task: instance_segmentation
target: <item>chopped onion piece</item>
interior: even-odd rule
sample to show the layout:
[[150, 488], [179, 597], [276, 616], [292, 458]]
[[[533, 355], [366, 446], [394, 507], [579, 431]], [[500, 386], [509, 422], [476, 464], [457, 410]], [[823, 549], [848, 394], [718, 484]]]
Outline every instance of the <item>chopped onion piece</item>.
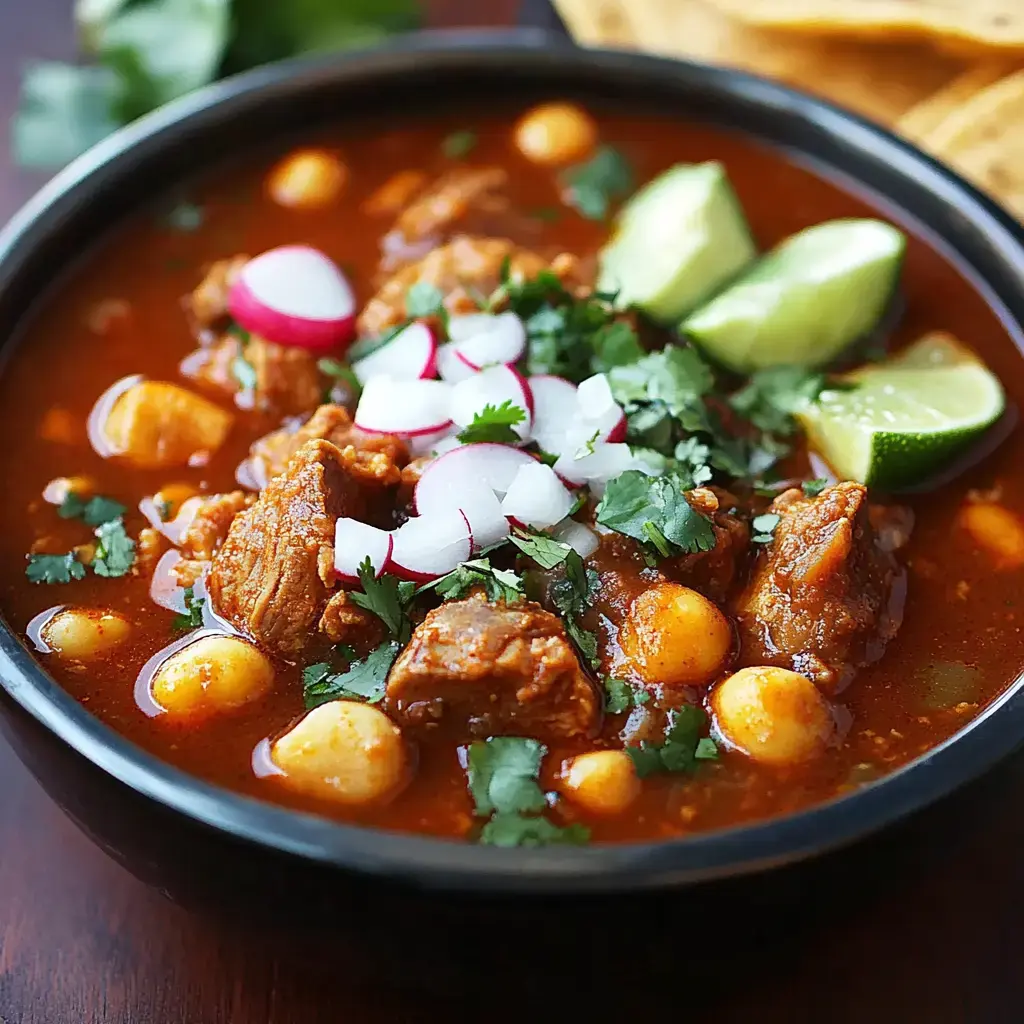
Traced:
[[456, 347], [450, 343], [439, 346], [436, 357], [437, 369], [441, 378], [447, 382], [454, 384], [472, 377], [476, 371], [467, 363], [459, 357]]
[[573, 503], [573, 496], [563, 485], [551, 468], [539, 462], [534, 462], [529, 466], [523, 466], [518, 472], [501, 503], [501, 508], [505, 515], [529, 526], [539, 528], [554, 526], [568, 515]]
[[589, 527], [572, 519], [565, 519], [552, 531], [555, 539], [567, 544], [583, 558], [586, 559], [598, 549], [600, 542], [598, 535]]
[[498, 498], [490, 488], [482, 484], [468, 487], [461, 499], [460, 508], [469, 523], [474, 552], [480, 551], [505, 539], [509, 533], [509, 524]]
[[414, 496], [415, 505], [420, 516], [435, 510], [458, 508], [468, 489], [478, 484], [483, 484], [502, 498], [520, 468], [535, 461], [531, 456], [510, 445], [478, 443], [460, 446], [437, 458], [426, 467], [416, 485]]
[[631, 453], [628, 445], [624, 443], [600, 443], [595, 443], [593, 453], [578, 459], [571, 453], [561, 454], [554, 467], [554, 471], [563, 479], [575, 484], [580, 484], [607, 481], [634, 467]]

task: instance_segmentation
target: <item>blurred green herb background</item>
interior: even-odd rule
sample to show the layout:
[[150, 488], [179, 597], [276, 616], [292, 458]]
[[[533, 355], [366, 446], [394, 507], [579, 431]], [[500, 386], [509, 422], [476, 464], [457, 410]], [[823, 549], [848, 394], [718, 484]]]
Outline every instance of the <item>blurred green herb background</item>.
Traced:
[[393, 33], [417, 28], [420, 20], [418, 0], [76, 0], [75, 14], [82, 53], [82, 63], [37, 62], [24, 72], [18, 111], [11, 125], [13, 159], [23, 167], [57, 169], [116, 129], [169, 101], [228, 74], [298, 54], [335, 51], [373, 43]]

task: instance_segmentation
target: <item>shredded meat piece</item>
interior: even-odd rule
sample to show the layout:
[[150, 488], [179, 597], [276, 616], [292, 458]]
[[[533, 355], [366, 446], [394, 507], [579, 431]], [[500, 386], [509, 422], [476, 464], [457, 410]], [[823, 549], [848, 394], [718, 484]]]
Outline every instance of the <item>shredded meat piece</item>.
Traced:
[[842, 482], [823, 491], [817, 498], [806, 498], [799, 489], [787, 490], [774, 501], [770, 509], [781, 516], [768, 549], [760, 555], [754, 576], [738, 605], [742, 665], [774, 664], [799, 671], [831, 694], [848, 684], [857, 669], [878, 659], [901, 624], [906, 585], [904, 573], [887, 547], [880, 542], [869, 511], [866, 489], [858, 483]]
[[383, 623], [376, 615], [354, 604], [346, 591], [338, 591], [331, 596], [320, 619], [319, 628], [333, 644], [346, 643], [360, 651], [367, 651], [379, 645], [384, 639]]
[[[244, 392], [235, 370], [235, 359], [242, 358], [253, 368], [256, 384], [251, 393], [251, 406], [261, 411], [283, 415], [307, 414], [322, 400], [323, 384], [315, 356], [306, 350], [290, 346], [282, 346], [252, 335], [244, 346], [236, 336], [225, 334], [209, 345], [200, 347], [184, 359], [180, 365], [182, 374], [209, 388], [232, 396]], [[240, 405], [250, 404], [240, 401]]]
[[237, 490], [229, 493], [213, 495], [204, 499], [184, 534], [180, 548], [186, 556], [202, 560], [211, 560], [226, 538], [235, 515], [254, 504], [255, 496]]
[[197, 327], [208, 328], [222, 321], [228, 314], [228, 294], [232, 285], [240, 272], [249, 259], [248, 255], [240, 254], [233, 257], [216, 261], [210, 266], [204, 278], [186, 300], [186, 304]]
[[136, 557], [132, 569], [133, 574], [148, 577], [152, 575], [156, 565], [167, 546], [167, 542], [157, 529], [146, 527], [139, 532], [136, 544]]
[[696, 488], [685, 495], [691, 506], [711, 520], [716, 544], [708, 551], [684, 555], [662, 562], [659, 567], [667, 579], [681, 583], [696, 590], [717, 603], [722, 603], [730, 596], [741, 576], [749, 546], [749, 530], [745, 522], [727, 510], [736, 508], [736, 499], [729, 493], [716, 488]]
[[298, 449], [309, 440], [319, 438], [327, 440], [339, 448], [354, 447], [364, 455], [354, 472], [369, 474], [381, 483], [392, 484], [398, 481], [398, 469], [408, 461], [409, 453], [406, 444], [399, 438], [392, 435], [369, 434], [355, 427], [349, 414], [341, 405], [326, 404], [320, 406], [306, 423], [296, 428], [283, 428], [257, 440], [250, 449], [250, 463], [257, 481], [267, 481], [281, 472]]
[[456, 168], [442, 175], [410, 203], [397, 218], [394, 229], [409, 241], [439, 236], [474, 209], [485, 212], [503, 211], [509, 205], [507, 197], [499, 194], [508, 182], [508, 174], [502, 167], [484, 168]]
[[405, 318], [406, 292], [415, 284], [426, 283], [437, 287], [445, 296], [445, 306], [452, 313], [471, 312], [477, 310], [473, 289], [487, 295], [499, 285], [503, 261], [510, 259], [510, 273], [514, 278], [535, 276], [539, 271], [548, 267], [548, 262], [537, 254], [519, 247], [507, 239], [458, 236], [447, 244], [434, 249], [418, 260], [405, 266], [390, 277], [364, 307], [357, 321], [358, 331], [363, 336], [379, 335]]
[[272, 652], [292, 660], [300, 655], [326, 604], [333, 574], [335, 520], [342, 515], [365, 519], [367, 501], [362, 489], [350, 472], [345, 455], [329, 442], [315, 438], [300, 448], [284, 472], [271, 480], [256, 502], [234, 518], [227, 537], [214, 559], [206, 586], [219, 613]]
[[388, 681], [386, 699], [389, 710], [399, 722], [412, 729], [442, 726], [464, 737], [512, 734], [551, 738], [593, 734], [600, 724], [601, 704], [557, 617], [530, 602], [514, 605], [488, 602], [479, 592], [461, 601], [450, 601], [429, 612], [394, 665]]

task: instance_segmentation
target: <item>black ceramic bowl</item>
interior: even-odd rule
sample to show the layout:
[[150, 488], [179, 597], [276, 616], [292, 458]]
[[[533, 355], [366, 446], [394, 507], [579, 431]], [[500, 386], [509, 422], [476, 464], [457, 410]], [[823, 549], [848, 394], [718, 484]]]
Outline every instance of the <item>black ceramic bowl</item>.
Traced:
[[[583, 51], [534, 31], [417, 35], [368, 53], [267, 67], [201, 91], [116, 134], [66, 169], [20, 212], [0, 237], [0, 337], [6, 340], [55, 273], [88, 249], [90, 241], [164, 187], [263, 140], [351, 117], [365, 120], [382, 111], [415, 119], [419, 111], [505, 97], [572, 96], [590, 102], [713, 122], [762, 139], [915, 224], [939, 247], [955, 253], [1016, 336], [1024, 316], [1024, 239], [1017, 224], [952, 173], [875, 126], [783, 87], [740, 73], [636, 55]], [[801, 861], [882, 829], [943, 797], [1008, 754], [1024, 731], [1024, 698], [1020, 680], [957, 736], [909, 766], [851, 795], [803, 813], [738, 829], [667, 842], [574, 849], [501, 850], [350, 827], [249, 799], [211, 786], [151, 757], [100, 723], [47, 677], [16, 634], [0, 629], [0, 673], [4, 685], [3, 729], [23, 760], [67, 813], [135, 874], [182, 900], [244, 903], [255, 895], [294, 906], [299, 892], [314, 893], [317, 906], [327, 908], [341, 891], [351, 912], [353, 872], [365, 879], [358, 891], [373, 889], [372, 875], [399, 889], [515, 894], [617, 893], [687, 886]]]

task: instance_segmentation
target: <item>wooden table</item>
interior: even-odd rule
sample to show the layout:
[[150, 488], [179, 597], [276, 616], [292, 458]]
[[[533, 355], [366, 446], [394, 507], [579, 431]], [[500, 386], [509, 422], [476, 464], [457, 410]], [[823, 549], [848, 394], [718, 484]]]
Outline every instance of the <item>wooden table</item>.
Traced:
[[[856, 859], [839, 882], [834, 910], [813, 929], [796, 935], [785, 912], [766, 922], [762, 907], [732, 908], [738, 935], [754, 920], [770, 938], [755, 951], [703, 950], [704, 956], [721, 956], [721, 980], [704, 987], [691, 955], [702, 944], [700, 921], [686, 919], [684, 898], [667, 911], [678, 915], [678, 983], [646, 996], [631, 988], [630, 974], [643, 978], [644, 923], [608, 934], [608, 958], [593, 965], [593, 990], [560, 984], [559, 963], [551, 964], [550, 997], [518, 1006], [516, 978], [484, 1004], [467, 1002], [456, 992], [421, 992], [361, 987], [341, 963], [320, 963], [271, 934], [236, 933], [230, 926], [188, 915], [130, 877], [98, 851], [60, 814], [0, 740], [0, 1024], [364, 1024], [393, 1022], [562, 1019], [566, 996], [577, 1019], [700, 1019], [707, 1024], [736, 1021], [1000, 1024], [1024, 1020], [1024, 761], [1010, 762], [987, 787], [989, 798], [971, 818], [952, 817], [928, 857], [906, 854], [897, 881], [885, 884]], [[69, 0], [5, 1], [0, 19], [0, 123], [7, 124], [14, 102], [22, 55], [63, 58], [73, 51]], [[431, 0], [430, 19], [434, 24], [498, 24], [514, 20], [517, 0]], [[0, 219], [12, 211], [36, 183], [11, 169], [5, 152], [0, 158]], [[415, 943], [416, 935], [395, 935], [395, 942]], [[501, 935], [480, 938], [494, 943], [499, 958]], [[613, 991], [601, 996], [597, 981]]]

